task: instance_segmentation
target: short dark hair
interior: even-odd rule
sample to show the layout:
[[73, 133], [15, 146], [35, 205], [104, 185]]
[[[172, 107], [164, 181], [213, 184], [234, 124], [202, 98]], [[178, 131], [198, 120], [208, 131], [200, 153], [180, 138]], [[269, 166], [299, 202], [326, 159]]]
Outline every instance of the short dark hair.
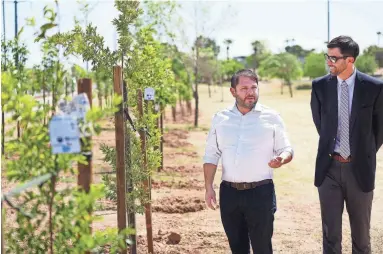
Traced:
[[258, 78], [257, 74], [252, 71], [253, 70], [247, 69], [241, 69], [234, 74], [231, 79], [231, 87], [235, 89], [239, 82], [239, 78], [242, 77], [247, 77], [254, 81], [258, 84]]
[[327, 48], [339, 48], [341, 53], [345, 56], [349, 56], [354, 57], [355, 61], [359, 54], [359, 45], [349, 36], [343, 36], [343, 35], [332, 39], [327, 45]]

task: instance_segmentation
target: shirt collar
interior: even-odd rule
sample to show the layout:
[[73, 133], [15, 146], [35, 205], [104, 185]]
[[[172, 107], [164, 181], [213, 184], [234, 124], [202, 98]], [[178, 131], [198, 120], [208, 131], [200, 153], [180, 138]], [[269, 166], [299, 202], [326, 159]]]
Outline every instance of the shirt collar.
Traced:
[[354, 66], [354, 70], [352, 74], [348, 79], [344, 80], [340, 79], [339, 76], [337, 76], [338, 84], [342, 84], [343, 80], [344, 81], [346, 82], [348, 86], [354, 83], [355, 82], [356, 74], [356, 69]]
[[[262, 112], [262, 104], [261, 104], [258, 102], [257, 102], [251, 111], [252, 112]], [[242, 114], [238, 109], [236, 103], [234, 103], [230, 108], [231, 111]]]

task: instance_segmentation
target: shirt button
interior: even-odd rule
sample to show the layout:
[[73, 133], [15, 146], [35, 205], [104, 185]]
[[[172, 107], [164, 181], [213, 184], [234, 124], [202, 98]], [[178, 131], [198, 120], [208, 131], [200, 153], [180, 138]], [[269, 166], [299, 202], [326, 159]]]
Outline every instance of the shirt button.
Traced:
[[329, 158], [330, 157], [333, 155], [329, 154]]

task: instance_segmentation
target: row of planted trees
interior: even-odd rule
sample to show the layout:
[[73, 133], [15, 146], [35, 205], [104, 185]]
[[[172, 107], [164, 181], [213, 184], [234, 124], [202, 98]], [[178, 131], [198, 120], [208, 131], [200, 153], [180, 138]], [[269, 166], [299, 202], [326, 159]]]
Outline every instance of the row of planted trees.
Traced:
[[[45, 181], [14, 196], [13, 207], [17, 210], [15, 222], [4, 229], [5, 251], [9, 253], [81, 253], [89, 251], [103, 252], [107, 249], [112, 253], [125, 249], [127, 236], [135, 233], [130, 229], [119, 232], [115, 229], [92, 232], [91, 226], [95, 219], [91, 212], [95, 208], [96, 201], [103, 197], [116, 200], [116, 177], [110, 174], [104, 175], [102, 184], [91, 184], [89, 192], [71, 186], [63, 187], [59, 185], [63, 178], [76, 177], [75, 162], [86, 164], [85, 156], [81, 154], [51, 154], [48, 125], [53, 115], [58, 113], [58, 102], [63, 99], [67, 99], [76, 94], [76, 82], [82, 78], [91, 78], [96, 87], [96, 94], [99, 104], [91, 109], [87, 114], [87, 131], [93, 135], [99, 135], [101, 128], [99, 122], [114, 113], [121, 101], [132, 120], [132, 125], [127, 120], [125, 125], [126, 161], [127, 184], [130, 188], [126, 198], [127, 209], [130, 214], [143, 213], [150, 199], [150, 194], [143, 184], [150, 174], [160, 167], [162, 154], [160, 149], [161, 131], [158, 127], [157, 121], [168, 105], [175, 106], [177, 100], [186, 102], [189, 106], [192, 95], [193, 72], [188, 68], [183, 55], [173, 46], [159, 42], [156, 38], [156, 27], [164, 17], [169, 17], [175, 9], [174, 3], [141, 3], [137, 1], [116, 1], [115, 5], [119, 15], [112, 21], [119, 35], [118, 49], [114, 51], [105, 46], [104, 39], [98, 32], [96, 27], [89, 23], [85, 28], [77, 20], [74, 29], [63, 33], [53, 31], [57, 24], [56, 10], [46, 7], [43, 11], [47, 22], [40, 27], [36, 36], [36, 43], [40, 43], [43, 56], [42, 63], [31, 68], [25, 68], [29, 54], [28, 49], [18, 36], [15, 40], [3, 42], [2, 49], [4, 57], [2, 67], [2, 111], [4, 119], [2, 141], [5, 141], [3, 149], [3, 172], [9, 184], [19, 184], [29, 182], [46, 174], [51, 175]], [[144, 115], [140, 118], [137, 103], [137, 91], [143, 90], [147, 87], [155, 88], [156, 99], [154, 103], [159, 105], [159, 111], [153, 111], [152, 107], [144, 109]], [[125, 99], [113, 93], [113, 66], [122, 65], [122, 77], [127, 95]], [[116, 148], [102, 145], [104, 160], [110, 163], [112, 169], [116, 170]], [[73, 56], [92, 64], [91, 72], [87, 72], [77, 65], [67, 67], [67, 58]], [[147, 133], [146, 147], [147, 159], [146, 167], [143, 167], [144, 159], [141, 148], [142, 142], [135, 132], [137, 130]], [[28, 25], [35, 26], [33, 18]]]

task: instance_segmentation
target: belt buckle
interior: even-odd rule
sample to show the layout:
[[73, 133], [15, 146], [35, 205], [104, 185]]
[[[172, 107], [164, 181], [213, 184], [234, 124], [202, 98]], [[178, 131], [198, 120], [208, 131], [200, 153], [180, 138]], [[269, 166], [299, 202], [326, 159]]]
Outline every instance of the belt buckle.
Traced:
[[245, 190], [245, 183], [235, 183], [235, 188], [238, 190]]

